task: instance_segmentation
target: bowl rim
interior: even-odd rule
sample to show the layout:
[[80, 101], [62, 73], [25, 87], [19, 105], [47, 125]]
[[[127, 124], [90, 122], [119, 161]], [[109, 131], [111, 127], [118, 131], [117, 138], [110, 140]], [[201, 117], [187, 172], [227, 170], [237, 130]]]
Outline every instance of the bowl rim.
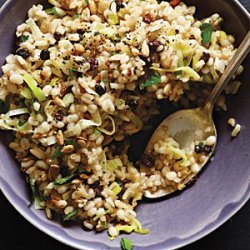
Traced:
[[[87, 241], [84, 247], [82, 243], [77, 243], [76, 240], [72, 240], [69, 235], [67, 239], [58, 235], [52, 230], [41, 223], [39, 218], [32, 218], [31, 214], [25, 211], [21, 204], [15, 201], [17, 197], [12, 189], [8, 185], [0, 175], [0, 190], [5, 197], [21, 216], [38, 229], [49, 236], [64, 244], [76, 249], [87, 250], [95, 250], [97, 249], [86, 245], [89, 243]], [[221, 211], [218, 217], [211, 223], [198, 232], [194, 234], [187, 238], [181, 239], [180, 238], [181, 242], [175, 243], [174, 248], [177, 249], [188, 245], [206, 236], [218, 228], [238, 212], [247, 202], [250, 198], [250, 182], [246, 191], [240, 199], [235, 202], [227, 204]], [[229, 0], [234, 4], [235, 4], [240, 11], [250, 23], [250, 15], [249, 13], [238, 0]], [[0, 7], [0, 16], [6, 15], [6, 9], [10, 8], [14, 5], [16, 0], [8, 0]], [[159, 242], [151, 246], [153, 250], [164, 245], [167, 241]], [[222, 212], [226, 207], [226, 215], [222, 216]], [[106, 243], [99, 243], [103, 246], [107, 247]], [[144, 249], [139, 246], [134, 246], [139, 249]], [[110, 249], [120, 249], [115, 247], [114, 247]], [[235, 206], [230, 207], [233, 203]], [[164, 249], [169, 249], [165, 247]]]

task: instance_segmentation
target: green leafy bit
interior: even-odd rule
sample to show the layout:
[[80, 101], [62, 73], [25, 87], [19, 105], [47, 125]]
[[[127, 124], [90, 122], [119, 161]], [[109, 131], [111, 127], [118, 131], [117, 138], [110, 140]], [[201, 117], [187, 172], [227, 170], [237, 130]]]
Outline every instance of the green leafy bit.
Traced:
[[175, 73], [178, 78], [182, 77], [182, 72], [183, 74], [182, 70], [178, 70], [180, 71], [176, 71]]
[[201, 35], [202, 39], [202, 43], [206, 45], [210, 43], [212, 35], [213, 29], [212, 25], [209, 23], [203, 23], [200, 27], [201, 31], [202, 31]]
[[122, 189], [117, 182], [113, 182], [110, 186], [109, 188], [112, 190], [115, 195], [118, 195], [122, 190]]
[[89, 4], [89, 0], [85, 0], [86, 4]]
[[21, 42], [25, 42], [29, 39], [29, 35], [22, 35], [20, 39]]
[[79, 14], [75, 14], [74, 13], [73, 18], [80, 18], [80, 15]]
[[0, 99], [0, 114], [4, 114], [8, 112], [10, 107], [11, 97], [9, 94], [5, 99], [5, 101], [4, 101]]
[[56, 7], [52, 7], [51, 9], [47, 9], [46, 12], [47, 14], [54, 15], [58, 15], [59, 17], [59, 14], [56, 9]]
[[146, 81], [140, 86], [140, 89], [145, 89], [143, 88], [148, 87], [150, 86], [159, 84], [161, 81], [161, 76], [158, 72], [154, 72], [154, 73], [150, 75]]
[[60, 146], [56, 148], [54, 154], [52, 156], [53, 161], [54, 160], [63, 155], [63, 153], [61, 151], [61, 147]]
[[23, 77], [23, 79], [27, 84], [36, 98], [39, 100], [37, 101], [43, 102], [46, 98], [41, 88], [37, 86], [37, 83], [35, 79], [29, 74], [25, 74]]
[[122, 250], [132, 250], [133, 248], [133, 246], [132, 241], [126, 238], [122, 238], [120, 243], [121, 247]]
[[77, 69], [76, 69], [72, 67], [72, 68], [69, 69], [69, 80], [73, 80], [74, 79], [74, 75], [77, 71]]
[[200, 142], [199, 145], [200, 147], [204, 147], [205, 145], [205, 143], [204, 142]]
[[41, 205], [40, 204], [41, 202], [45, 200], [45, 198], [38, 189], [35, 183], [36, 181], [35, 179], [31, 179], [30, 177], [29, 181], [33, 197], [34, 205], [35, 209], [42, 209]]
[[78, 212], [79, 211], [75, 210], [63, 216], [63, 221], [68, 221], [74, 219], [75, 215], [76, 216]]
[[86, 173], [85, 171], [81, 171], [77, 173], [75, 173], [73, 174], [60, 179], [54, 182], [53, 184], [57, 186], [69, 183], [73, 178], [80, 175], [81, 174]]

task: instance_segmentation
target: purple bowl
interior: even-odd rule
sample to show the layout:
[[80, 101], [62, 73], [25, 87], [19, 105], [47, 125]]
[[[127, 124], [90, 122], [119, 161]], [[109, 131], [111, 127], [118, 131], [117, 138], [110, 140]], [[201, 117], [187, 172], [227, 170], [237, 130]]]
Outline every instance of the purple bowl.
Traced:
[[[239, 210], [248, 200], [250, 196], [250, 170], [249, 166], [250, 158], [249, 150], [250, 144], [250, 113], [248, 109], [250, 105], [250, 86], [248, 82], [250, 72], [246, 67], [242, 79], [243, 84], [238, 95], [230, 98], [227, 113], [216, 114], [216, 124], [218, 131], [218, 145], [214, 161], [209, 164], [200, 175], [196, 183], [184, 191], [171, 197], [153, 202], [145, 200], [139, 205], [136, 211], [140, 220], [145, 228], [149, 228], [151, 232], [149, 235], [143, 235], [133, 234], [126, 236], [134, 242], [134, 249], [152, 250], [157, 249], [175, 249], [195, 241], [215, 230]], [[48, 221], [43, 211], [38, 211], [28, 207], [30, 202], [25, 182], [20, 173], [18, 165], [15, 161], [12, 153], [7, 147], [6, 133], [1, 133], [0, 154], [0, 187], [3, 193], [20, 214], [35, 226], [52, 237], [70, 246], [80, 249], [119, 249], [119, 240], [123, 235], [113, 241], [109, 240], [106, 232], [98, 233], [84, 231], [78, 224], [71, 224], [67, 227], [63, 226], [57, 221]], [[215, 5], [213, 0], [207, 0], [205, 5], [203, 0], [188, 0], [189, 5], [195, 4], [198, 10], [197, 15], [201, 17], [217, 12], [225, 18], [225, 29], [236, 36], [237, 43], [240, 42], [250, 27], [250, 17], [247, 11], [235, 0], [217, 0]], [[23, 22], [28, 9], [34, 4], [47, 2], [42, 0], [9, 0], [2, 8], [0, 12], [0, 34], [1, 38], [0, 49], [0, 66], [4, 63], [6, 56], [13, 51], [15, 40], [14, 34], [17, 25]], [[230, 135], [231, 131], [227, 124], [227, 119], [233, 116], [242, 126], [242, 131], [236, 139], [232, 140]], [[249, 67], [250, 63], [248, 59], [244, 64]]]

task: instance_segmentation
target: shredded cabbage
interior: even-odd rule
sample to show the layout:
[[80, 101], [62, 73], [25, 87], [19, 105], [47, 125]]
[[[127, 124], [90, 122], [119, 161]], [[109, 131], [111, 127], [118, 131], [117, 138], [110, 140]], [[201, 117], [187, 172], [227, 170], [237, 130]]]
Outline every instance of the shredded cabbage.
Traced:
[[105, 167], [108, 171], [112, 172], [114, 170], [118, 169], [118, 168], [123, 166], [123, 164], [120, 158], [114, 158], [116, 159], [108, 160], [107, 159]]
[[26, 22], [29, 26], [31, 30], [33, 36], [36, 41], [42, 40], [42, 33], [39, 28], [36, 24], [34, 20], [31, 18], [29, 18]]
[[78, 129], [83, 130], [87, 128], [92, 126], [96, 126], [98, 127], [102, 124], [102, 120], [99, 111], [98, 111], [93, 114], [92, 115], [93, 120], [82, 119], [78, 121], [76, 125], [71, 129], [65, 132], [65, 136], [68, 137], [70, 137], [76, 135], [79, 131], [80, 130]]
[[109, 187], [113, 192], [116, 196], [117, 195], [122, 191], [122, 189], [117, 182], [113, 182]]
[[7, 117], [10, 117], [20, 115], [29, 113], [28, 109], [26, 108], [18, 108], [20, 109], [11, 110], [7, 113], [6, 114]]
[[69, 93], [65, 95], [62, 100], [63, 100], [64, 103], [67, 108], [68, 106], [69, 108], [70, 104], [74, 103], [74, 95], [71, 93]]
[[28, 88], [24, 87], [20, 92], [20, 95], [26, 99], [32, 99], [32, 94], [30, 90]]
[[166, 69], [155, 67], [154, 66], [150, 68], [156, 71], [163, 72], [170, 72], [168, 73], [182, 71], [184, 74], [185, 72], [186, 77], [191, 78], [196, 81], [199, 81], [200, 79], [200, 75], [194, 70], [190, 67], [186, 66], [180, 67], [178, 67], [174, 69]]
[[182, 165], [184, 165], [187, 161], [187, 157], [183, 151], [179, 149], [172, 146], [167, 146], [167, 150], [173, 153], [178, 156], [182, 159], [180, 163]]
[[112, 126], [112, 130], [110, 131], [106, 130], [105, 128], [99, 127], [98, 126], [98, 130], [105, 134], [110, 136], [114, 134], [116, 130], [115, 125], [115, 123], [114, 119], [110, 116], [108, 116], [108, 118], [111, 122]]
[[37, 86], [37, 83], [33, 77], [29, 74], [25, 74], [23, 77], [23, 79], [27, 84], [35, 96], [38, 100], [39, 102], [43, 102], [46, 98], [41, 88]]
[[8, 119], [9, 120], [4, 119], [0, 119], [0, 128], [3, 130], [9, 130], [18, 132], [33, 133], [32, 128], [32, 126], [27, 122], [24, 124], [20, 126], [19, 123], [19, 119], [12, 119], [14, 120]]
[[109, 240], [112, 240], [116, 238], [116, 237], [120, 235], [120, 231], [121, 232], [131, 233], [133, 231], [137, 233], [144, 234], [148, 234], [150, 231], [146, 229], [142, 229], [142, 226], [140, 222], [135, 218], [131, 221], [130, 225], [119, 225], [115, 226], [115, 227], [117, 231], [117, 235], [109, 238], [111, 239]]

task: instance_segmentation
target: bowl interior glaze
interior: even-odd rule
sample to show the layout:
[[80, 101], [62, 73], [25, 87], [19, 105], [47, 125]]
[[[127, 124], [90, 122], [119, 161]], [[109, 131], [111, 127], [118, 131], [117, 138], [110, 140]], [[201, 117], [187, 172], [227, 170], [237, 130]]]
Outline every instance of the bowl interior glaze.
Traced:
[[[250, 65], [249, 58], [245, 63], [246, 69], [242, 76], [243, 84], [238, 95], [233, 97], [229, 97], [228, 112], [215, 115], [218, 132], [218, 143], [215, 158], [202, 172], [194, 185], [181, 193], [155, 202], [144, 200], [137, 208], [138, 217], [145, 228], [149, 228], [151, 233], [147, 235], [132, 234], [128, 236], [135, 244], [135, 249], [151, 250], [156, 249], [172, 249], [180, 247], [192, 242], [204, 236], [218, 227], [239, 210], [250, 197], [250, 189], [249, 182], [250, 170], [249, 166], [250, 158], [249, 150], [250, 144], [250, 114], [249, 110], [250, 104], [250, 86], [248, 82], [250, 78], [250, 73], [247, 69]], [[26, 185], [20, 174], [18, 165], [15, 161], [12, 153], [7, 147], [7, 141], [5, 133], [1, 132], [0, 155], [0, 187], [5, 195], [15, 208], [30, 222], [44, 232], [62, 242], [78, 249], [119, 249], [119, 239], [124, 235], [113, 241], [109, 241], [107, 233], [97, 233], [85, 231], [75, 223], [64, 228], [59, 222], [47, 220], [43, 211], [38, 211], [28, 207], [30, 203]], [[217, 0], [215, 5], [214, 0], [191, 0], [186, 2], [190, 5], [194, 3], [197, 7], [197, 16], [202, 17], [217, 12], [225, 18], [224, 29], [236, 36], [237, 44], [241, 41], [250, 26], [250, 19], [248, 13], [242, 9], [237, 1], [231, 0]], [[13, 51], [15, 42], [15, 32], [16, 26], [24, 21], [28, 9], [34, 4], [47, 2], [42, 0], [10, 0], [0, 12], [0, 34], [1, 38], [0, 49], [0, 66], [4, 63], [6, 56]], [[227, 119], [233, 116], [242, 126], [242, 131], [236, 139], [232, 140], [230, 135], [231, 131], [227, 124]], [[143, 148], [144, 144], [138, 146]]]

